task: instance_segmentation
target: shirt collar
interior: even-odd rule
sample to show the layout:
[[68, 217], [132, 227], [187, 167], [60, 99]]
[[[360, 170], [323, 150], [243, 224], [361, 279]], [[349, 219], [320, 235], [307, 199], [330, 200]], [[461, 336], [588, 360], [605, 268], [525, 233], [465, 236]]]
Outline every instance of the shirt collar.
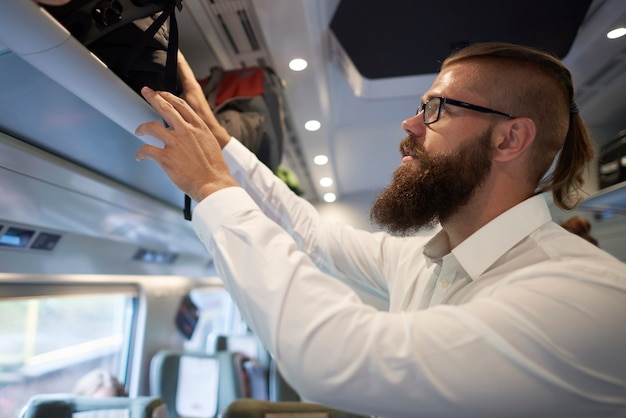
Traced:
[[[472, 280], [476, 280], [484, 272], [498, 259], [535, 230], [552, 219], [547, 204], [543, 195], [539, 194], [522, 202], [498, 216], [473, 234], [451, 251], [460, 264]], [[442, 230], [432, 238], [425, 248], [424, 253], [428, 259], [439, 258], [449, 251], [449, 247], [447, 234]], [[447, 245], [448, 251], [442, 248]]]

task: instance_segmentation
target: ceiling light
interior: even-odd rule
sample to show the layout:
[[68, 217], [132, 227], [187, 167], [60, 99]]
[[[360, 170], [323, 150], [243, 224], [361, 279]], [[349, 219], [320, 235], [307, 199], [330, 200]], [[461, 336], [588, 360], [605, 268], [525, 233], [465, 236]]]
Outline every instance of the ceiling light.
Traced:
[[606, 36], [610, 39], [616, 39], [626, 35], [626, 27], [620, 27], [609, 31]]
[[295, 58], [297, 59], [292, 59], [289, 63], [289, 68], [294, 71], [300, 71], [305, 70], [308, 64], [306, 60], [299, 58]]
[[333, 179], [329, 177], [324, 177], [320, 179], [319, 184], [323, 187], [329, 187], [333, 185]]
[[316, 155], [313, 160], [316, 165], [320, 165], [320, 166], [324, 165], [328, 163], [328, 157], [325, 155], [319, 154], [321, 155]]
[[321, 124], [319, 121], [315, 120], [310, 120], [306, 122], [304, 126], [306, 130], [311, 131], [316, 131], [320, 129], [321, 125]]
[[336, 195], [333, 193], [325, 193], [323, 196], [323, 200], [328, 203], [331, 203], [335, 201], [336, 199]]

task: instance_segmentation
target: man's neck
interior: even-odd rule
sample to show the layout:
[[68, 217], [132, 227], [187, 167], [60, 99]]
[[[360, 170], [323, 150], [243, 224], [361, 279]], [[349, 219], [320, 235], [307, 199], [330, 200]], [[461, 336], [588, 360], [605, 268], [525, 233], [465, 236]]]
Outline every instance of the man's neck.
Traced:
[[481, 193], [481, 190], [477, 190], [474, 196], [469, 203], [461, 208], [454, 214], [442, 223], [442, 227], [446, 232], [449, 238], [450, 248], [453, 249], [470, 236], [492, 220], [506, 211], [532, 196], [532, 193], [515, 193], [509, 192], [499, 193], [492, 189], [491, 193]]

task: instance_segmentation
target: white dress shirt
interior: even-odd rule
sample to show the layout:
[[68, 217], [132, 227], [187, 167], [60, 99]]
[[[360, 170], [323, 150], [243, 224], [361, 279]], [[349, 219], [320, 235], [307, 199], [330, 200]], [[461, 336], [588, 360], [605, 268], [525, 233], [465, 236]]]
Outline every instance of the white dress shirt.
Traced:
[[242, 188], [234, 187], [215, 192], [195, 207], [192, 226], [214, 258], [215, 265], [248, 324], [278, 361], [287, 380], [307, 399], [346, 410], [388, 417], [522, 417], [626, 416], [626, 266], [612, 256], [552, 222], [544, 197], [537, 195], [508, 210], [451, 250], [444, 230], [431, 237], [399, 237], [356, 230], [348, 226], [324, 223], [310, 204], [296, 196], [235, 139], [223, 150], [230, 169]]

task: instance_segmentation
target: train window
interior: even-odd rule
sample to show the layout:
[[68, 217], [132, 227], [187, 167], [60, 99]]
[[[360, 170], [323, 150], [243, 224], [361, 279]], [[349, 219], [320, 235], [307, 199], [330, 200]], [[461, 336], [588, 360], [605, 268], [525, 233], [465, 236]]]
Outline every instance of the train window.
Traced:
[[[105, 368], [124, 381], [129, 358], [137, 301], [137, 292], [131, 285], [103, 289], [86, 286], [56, 286], [63, 288], [47, 293], [46, 288], [54, 290], [50, 285], [30, 286], [30, 290], [37, 286], [39, 295], [27, 294], [20, 297], [0, 297], [0, 408], [0, 418], [14, 418], [32, 395], [38, 393], [71, 392], [78, 379], [95, 368]], [[19, 285], [10, 288], [12, 294], [20, 294]]]

